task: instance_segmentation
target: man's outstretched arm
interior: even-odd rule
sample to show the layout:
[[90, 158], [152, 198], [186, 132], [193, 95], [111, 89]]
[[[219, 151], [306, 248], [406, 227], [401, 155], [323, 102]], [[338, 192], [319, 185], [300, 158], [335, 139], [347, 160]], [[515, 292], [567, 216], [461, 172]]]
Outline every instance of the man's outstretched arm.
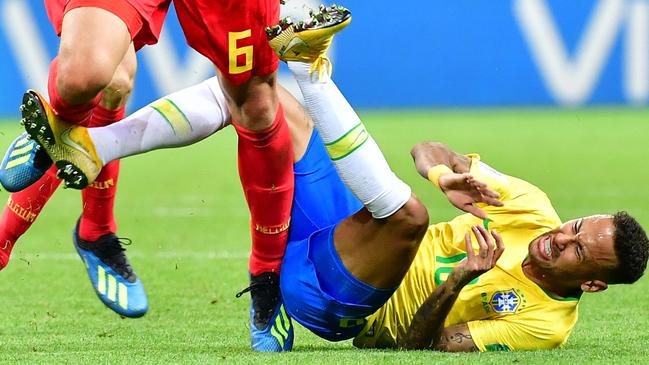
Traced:
[[411, 151], [411, 154], [415, 162], [416, 168], [420, 175], [427, 179], [430, 169], [438, 165], [444, 165], [456, 173], [465, 173], [469, 172], [470, 164], [470, 160], [465, 156], [452, 151], [449, 147], [442, 143], [438, 142], [423, 142], [414, 146]]
[[487, 218], [487, 213], [473, 204], [478, 203], [484, 203], [494, 206], [502, 206], [502, 202], [497, 199], [501, 196], [497, 192], [489, 188], [484, 182], [476, 180], [469, 172], [470, 168], [470, 161], [468, 157], [456, 153], [443, 144], [436, 142], [425, 142], [415, 145], [411, 151], [417, 171], [423, 176], [435, 184], [447, 197], [450, 203], [459, 209], [482, 219]]
[[[466, 243], [467, 258], [450, 273], [448, 279], [434, 291], [420, 307], [414, 317], [404, 338], [399, 341], [399, 347], [403, 349], [431, 349], [456, 352], [463, 351], [476, 351], [477, 347], [473, 341], [467, 325], [463, 324], [444, 328], [446, 318], [463, 287], [472, 280], [494, 267], [504, 250], [504, 245], [499, 234], [495, 231], [487, 232], [482, 226], [474, 226], [472, 230], [478, 242], [480, 248], [477, 256], [473, 251], [470, 236], [468, 232], [465, 239]], [[491, 241], [490, 236], [494, 239], [495, 243]]]

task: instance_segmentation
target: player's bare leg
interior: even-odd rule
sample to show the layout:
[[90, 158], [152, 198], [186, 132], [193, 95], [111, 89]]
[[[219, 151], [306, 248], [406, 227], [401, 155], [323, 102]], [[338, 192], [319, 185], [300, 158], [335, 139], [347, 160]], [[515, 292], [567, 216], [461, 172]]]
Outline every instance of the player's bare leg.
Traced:
[[414, 195], [399, 210], [383, 220], [376, 220], [366, 208], [353, 216], [344, 220], [337, 226], [334, 236], [335, 247], [346, 268], [358, 279], [376, 288], [393, 288], [399, 285], [416, 254], [429, 223], [427, 210]]
[[[32, 140], [27, 139], [27, 135], [18, 138], [7, 154], [9, 163], [3, 166], [4, 171], [8, 169], [22, 169], [23, 173], [37, 169], [41, 172], [33, 174], [39, 176], [27, 176], [27, 180], [33, 180], [28, 184], [22, 181], [27, 187], [14, 192], [10, 197], [0, 219], [0, 240], [4, 243], [0, 252], [0, 269], [6, 265], [14, 244], [32, 225], [58, 186], [61, 180], [55, 179], [56, 167], [50, 168], [52, 162], [44, 149], [36, 150], [42, 148]], [[135, 56], [131, 51], [119, 67], [103, 95], [102, 104], [103, 108], [119, 112], [132, 89], [133, 79], [135, 71]], [[112, 209], [98, 209], [99, 214], [112, 214]], [[85, 200], [84, 207], [94, 206], [91, 197]], [[29, 157], [26, 161], [21, 163], [20, 158]], [[34, 143], [37, 147], [25, 149]], [[38, 156], [42, 152], [45, 156]], [[115, 118], [121, 118], [117, 114]]]
[[[99, 102], [98, 94], [109, 85], [118, 67], [122, 62], [132, 46], [130, 33], [124, 21], [114, 14], [104, 9], [88, 7], [83, 7], [70, 10], [64, 17], [58, 60], [58, 67], [54, 81], [54, 85], [50, 86], [50, 93], [55, 89], [55, 98], [70, 106], [78, 106], [83, 105], [90, 110]], [[59, 115], [64, 119], [73, 122], [82, 122], [84, 116]], [[58, 113], [59, 106], [55, 100], [50, 100]]]
[[[100, 8], [82, 7], [69, 10], [63, 18], [59, 56], [52, 62], [48, 88], [52, 107], [34, 90], [25, 94], [21, 110], [25, 127], [30, 136], [43, 147], [54, 145], [55, 133], [60, 126], [83, 125], [101, 126], [115, 122], [124, 117], [124, 104], [132, 89], [136, 63], [131, 31], [123, 19], [109, 11]], [[112, 211], [119, 168], [119, 161], [105, 167], [95, 161], [92, 165], [92, 180], [98, 176], [106, 182], [100, 186], [94, 186], [83, 192], [84, 210], [73, 235], [75, 246], [83, 259], [95, 291], [104, 304], [123, 316], [138, 317], [145, 313], [148, 306], [142, 285], [133, 272], [123, 252], [120, 242], [115, 235], [116, 227]], [[66, 178], [66, 184], [83, 182], [81, 175], [69, 167], [69, 163], [57, 161], [58, 175]], [[66, 148], [79, 149], [67, 134], [63, 138]], [[48, 151], [49, 158], [58, 161], [59, 154]]]
[[[103, 166], [95, 182], [82, 190], [82, 214], [73, 232], [73, 240], [75, 247], [86, 264], [89, 276], [96, 293], [101, 301], [116, 312], [131, 317], [140, 317], [148, 311], [148, 301], [142, 284], [125, 256], [122, 244], [125, 241], [117, 236], [117, 226], [113, 210], [117, 188], [119, 173], [119, 159]], [[100, 127], [112, 124], [122, 119], [125, 113], [124, 106], [133, 86], [133, 80], [136, 69], [135, 53], [131, 47], [113, 76], [112, 80], [102, 92], [102, 99], [94, 109], [89, 123], [89, 127]], [[100, 274], [105, 273], [105, 278]]]
[[[47, 107], [39, 108], [33, 103], [39, 104], [36, 94], [24, 99], [23, 112], [23, 122], [27, 123], [25, 127], [34, 127], [43, 117], [60, 118], [67, 123], [87, 125], [93, 110], [101, 100], [101, 92], [113, 81], [114, 76], [118, 81], [122, 78], [116, 72], [121, 64], [132, 58], [134, 52], [129, 28], [123, 19], [108, 10], [92, 7], [81, 7], [72, 9], [65, 13], [62, 23], [60, 48], [58, 56], [51, 64], [48, 86], [51, 108], [48, 112]], [[122, 81], [120, 86], [113, 88], [126, 97], [130, 91]], [[36, 135], [31, 134], [42, 145], [48, 142]]]
[[[48, 85], [51, 103], [57, 115], [69, 122], [77, 124], [87, 124], [92, 110], [99, 101], [99, 94], [112, 80], [116, 70], [132, 46], [128, 27], [118, 16], [104, 9], [88, 7], [72, 8], [63, 16], [59, 54], [51, 65]], [[0, 182], [11, 191], [20, 191], [32, 184], [42, 176], [46, 166], [51, 164], [50, 159], [35, 148], [28, 154], [16, 154], [14, 146], [8, 150], [6, 162], [0, 166]], [[29, 113], [22, 115], [27, 122], [39, 116]], [[25, 151], [25, 147], [20, 144], [18, 152]], [[26, 160], [29, 156], [30, 160], [19, 165], [15, 163]], [[22, 157], [21, 161], [15, 158]]]

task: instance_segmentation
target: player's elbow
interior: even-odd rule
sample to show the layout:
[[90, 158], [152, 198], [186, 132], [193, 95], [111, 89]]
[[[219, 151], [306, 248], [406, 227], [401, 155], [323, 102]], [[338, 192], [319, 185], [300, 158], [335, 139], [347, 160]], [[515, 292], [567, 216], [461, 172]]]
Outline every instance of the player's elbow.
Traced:
[[448, 344], [449, 343], [439, 342], [441, 343], [434, 344], [432, 348], [433, 350], [441, 352], [456, 352], [458, 351], [454, 351], [453, 347]]
[[454, 344], [446, 343], [441, 343], [433, 346], [432, 349], [436, 351], [443, 352], [473, 352], [478, 350], [474, 348], [467, 348], [462, 346], [458, 346]]

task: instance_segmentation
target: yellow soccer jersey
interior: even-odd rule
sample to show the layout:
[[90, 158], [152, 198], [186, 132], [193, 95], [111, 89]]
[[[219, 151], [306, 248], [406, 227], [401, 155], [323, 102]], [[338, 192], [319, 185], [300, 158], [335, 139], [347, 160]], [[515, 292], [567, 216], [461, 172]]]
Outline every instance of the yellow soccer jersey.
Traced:
[[501, 194], [502, 207], [482, 206], [490, 218], [483, 222], [469, 214], [460, 215], [451, 221], [430, 226], [414, 260], [400, 287], [386, 304], [370, 317], [364, 329], [354, 340], [354, 345], [361, 347], [395, 347], [399, 338], [404, 336], [416, 311], [437, 286], [444, 282], [454, 266], [466, 256], [464, 235], [474, 225], [482, 224], [500, 232], [505, 246], [505, 251], [494, 268], [476, 279], [463, 288], [445, 321], [445, 326], [467, 323], [474, 342], [481, 351], [555, 348], [565, 342], [577, 320], [577, 298], [555, 298], [548, 294], [524, 275], [521, 266], [528, 253], [528, 245], [534, 238], [561, 225], [560, 220], [547, 197], [540, 189], [522, 180], [502, 174], [480, 161], [478, 155], [468, 155], [471, 159], [471, 174]]

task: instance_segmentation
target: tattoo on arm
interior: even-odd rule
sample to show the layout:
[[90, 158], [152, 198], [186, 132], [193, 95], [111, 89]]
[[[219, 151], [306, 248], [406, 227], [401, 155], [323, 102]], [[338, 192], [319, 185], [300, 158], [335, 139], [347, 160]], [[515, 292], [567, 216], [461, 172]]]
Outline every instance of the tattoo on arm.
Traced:
[[447, 281], [438, 287], [419, 308], [412, 321], [405, 336], [400, 342], [399, 347], [406, 349], [422, 349], [427, 348], [440, 349], [440, 342], [445, 341], [443, 334], [444, 326], [444, 322], [454, 303], [461, 288], [455, 288]]
[[470, 334], [465, 334], [460, 332], [456, 332], [456, 333], [446, 336], [444, 336], [446, 340], [446, 342], [454, 342], [460, 344], [465, 340], [468, 339], [468, 340], [472, 340], [472, 338]]
[[462, 324], [454, 325], [444, 329], [441, 335], [436, 349], [443, 351], [454, 352], [468, 352], [479, 351], [479, 349], [475, 343], [473, 338], [466, 323]]

